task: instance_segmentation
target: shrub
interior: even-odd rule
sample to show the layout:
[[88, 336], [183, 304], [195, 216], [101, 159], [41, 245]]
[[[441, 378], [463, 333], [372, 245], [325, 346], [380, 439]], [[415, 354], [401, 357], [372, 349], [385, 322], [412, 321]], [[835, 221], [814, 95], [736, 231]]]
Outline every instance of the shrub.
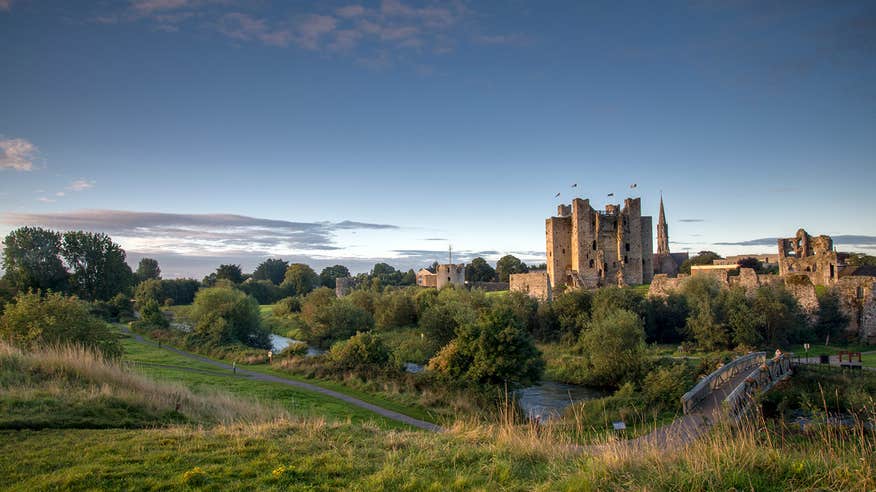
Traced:
[[383, 367], [390, 361], [391, 353], [384, 343], [376, 336], [369, 332], [358, 332], [346, 341], [339, 342], [333, 345], [328, 355], [333, 364], [338, 368], [347, 370], [363, 368], [378, 369]]
[[7, 305], [0, 322], [0, 337], [15, 345], [32, 350], [46, 345], [65, 344], [80, 344], [87, 348], [95, 349], [108, 357], [119, 357], [122, 353], [121, 346], [105, 322], [90, 315], [87, 305], [74, 297], [66, 297], [58, 293], [49, 293], [43, 296], [35, 292], [19, 294], [11, 304]]
[[291, 297], [286, 297], [278, 301], [272, 309], [272, 314], [276, 317], [285, 317], [301, 311], [301, 298], [289, 296]]
[[154, 299], [150, 299], [141, 311], [141, 319], [136, 323], [140, 326], [154, 328], [167, 328], [169, 324], [168, 320], [161, 311], [159, 305]]
[[416, 309], [412, 298], [404, 291], [395, 291], [385, 293], [375, 307], [376, 312], [375, 317], [377, 326], [383, 329], [409, 326], [415, 324], [416, 320]]
[[695, 383], [695, 373], [687, 364], [673, 364], [667, 367], [659, 367], [647, 374], [642, 383], [642, 390], [647, 403], [653, 407], [659, 407], [669, 410], [676, 410], [680, 405], [680, 399]]

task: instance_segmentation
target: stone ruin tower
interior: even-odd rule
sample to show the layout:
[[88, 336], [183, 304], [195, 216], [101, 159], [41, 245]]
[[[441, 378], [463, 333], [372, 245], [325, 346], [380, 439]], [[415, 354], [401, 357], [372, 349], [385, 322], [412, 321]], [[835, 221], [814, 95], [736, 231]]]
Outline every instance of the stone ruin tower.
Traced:
[[623, 206], [610, 204], [602, 211], [593, 210], [588, 199], [575, 198], [570, 205], [559, 205], [557, 216], [546, 218], [546, 244], [548, 280], [553, 290], [578, 287], [589, 288], [610, 285], [634, 285], [650, 282], [653, 274], [652, 217], [641, 215], [641, 198], [626, 198]]

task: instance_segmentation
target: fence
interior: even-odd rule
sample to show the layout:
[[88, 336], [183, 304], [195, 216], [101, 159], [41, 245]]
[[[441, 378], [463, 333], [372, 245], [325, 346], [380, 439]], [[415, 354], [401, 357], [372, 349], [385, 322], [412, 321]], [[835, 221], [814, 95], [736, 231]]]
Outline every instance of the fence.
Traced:
[[773, 359], [767, 360], [757, 368], [725, 398], [722, 404], [725, 414], [735, 421], [739, 420], [749, 409], [755, 394], [767, 391], [779, 381], [785, 379], [791, 375], [791, 357], [783, 354]]
[[766, 361], [767, 356], [766, 352], [754, 352], [738, 358], [724, 365], [701, 380], [689, 391], [682, 396], [682, 400], [683, 410], [685, 414], [692, 412], [706, 398], [717, 388], [740, 373], [761, 365]]

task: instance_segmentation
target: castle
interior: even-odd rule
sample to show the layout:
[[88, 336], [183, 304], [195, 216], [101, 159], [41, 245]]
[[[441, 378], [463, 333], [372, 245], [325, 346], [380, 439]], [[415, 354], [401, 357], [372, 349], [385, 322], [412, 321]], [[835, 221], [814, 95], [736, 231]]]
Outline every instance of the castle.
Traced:
[[636, 285], [650, 282], [653, 274], [652, 217], [641, 215], [641, 198], [627, 198], [622, 209], [619, 205], [610, 204], [605, 207], [605, 211], [597, 211], [590, 206], [589, 200], [577, 198], [569, 205], [559, 205], [557, 215], [546, 219], [547, 278], [552, 290], [581, 287], [592, 288], [608, 285]]

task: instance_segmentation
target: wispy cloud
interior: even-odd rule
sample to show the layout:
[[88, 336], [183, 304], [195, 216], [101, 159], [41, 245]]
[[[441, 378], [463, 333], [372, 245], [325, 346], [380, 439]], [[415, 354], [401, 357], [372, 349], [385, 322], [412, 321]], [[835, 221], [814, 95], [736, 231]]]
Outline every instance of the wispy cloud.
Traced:
[[127, 248], [143, 252], [160, 252], [187, 255], [213, 256], [234, 254], [245, 255], [293, 254], [305, 252], [314, 253], [334, 251], [340, 248], [335, 242], [336, 232], [347, 230], [390, 230], [399, 228], [393, 225], [350, 221], [332, 222], [297, 222], [224, 214], [179, 214], [109, 210], [83, 210], [70, 212], [42, 214], [34, 213], [7, 213], [0, 216], [0, 222], [10, 225], [37, 225], [60, 230], [79, 229], [109, 233]]
[[[835, 245], [840, 245], [856, 247], [863, 247], [868, 248], [876, 246], [876, 236], [862, 235], [833, 235], [832, 239]], [[714, 245], [725, 246], [777, 246], [777, 242], [779, 238], [772, 237], [762, 238], [732, 242], [715, 242]]]
[[[68, 190], [77, 192], [92, 188], [95, 186], [95, 181], [81, 178], [74, 181], [69, 185], [65, 188]], [[59, 196], [63, 196], [62, 192]]]
[[692, 218], [689, 218], [685, 219], [679, 219], [678, 222], [687, 223], [694, 223], [705, 222], [705, 219]]
[[133, 0], [122, 8], [106, 9], [92, 16], [92, 21], [104, 24], [128, 22], [145, 22], [162, 31], [178, 31], [186, 27], [211, 30], [237, 43], [258, 43], [274, 47], [292, 47], [350, 58], [356, 64], [373, 69], [385, 69], [415, 54], [444, 54], [455, 50], [461, 41], [476, 44], [519, 44], [529, 39], [519, 34], [480, 34], [476, 26], [478, 17], [463, 1], [449, 1], [418, 3], [396, 0], [385, 0], [375, 3], [354, 3], [329, 6], [317, 3], [301, 8], [279, 2], [274, 4], [237, 2], [233, 0]]
[[42, 196], [44, 197], [39, 197], [38, 196], [37, 201], [44, 203], [52, 203], [56, 202], [56, 200], [48, 197]]
[[38, 148], [33, 144], [25, 139], [17, 138], [8, 139], [0, 138], [0, 169], [10, 169], [18, 171], [31, 171], [34, 166], [33, 162], [38, 152]]

